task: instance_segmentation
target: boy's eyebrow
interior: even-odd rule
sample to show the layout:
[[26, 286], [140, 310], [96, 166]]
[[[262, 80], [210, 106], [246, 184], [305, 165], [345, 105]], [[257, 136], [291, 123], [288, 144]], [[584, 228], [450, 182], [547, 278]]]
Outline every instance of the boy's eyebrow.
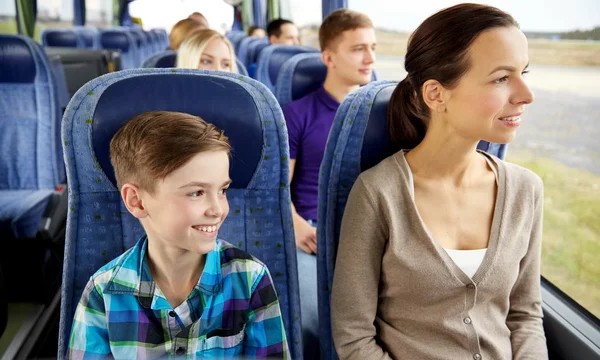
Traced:
[[[180, 189], [188, 187], [211, 187], [212, 185], [208, 183], [202, 182], [198, 182], [194, 181], [180, 187], [178, 188]], [[230, 179], [226, 180], [221, 186], [222, 187], [226, 186], [232, 183], [232, 180]]]

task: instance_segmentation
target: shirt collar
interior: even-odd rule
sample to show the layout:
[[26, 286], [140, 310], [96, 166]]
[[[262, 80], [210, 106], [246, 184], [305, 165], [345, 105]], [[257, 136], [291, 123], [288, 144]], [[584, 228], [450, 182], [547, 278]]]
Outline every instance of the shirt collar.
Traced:
[[[121, 294], [130, 294], [138, 297], [141, 303], [150, 305], [155, 294], [156, 285], [152, 278], [148, 263], [146, 254], [147, 250], [147, 237], [143, 236], [136, 244], [132, 250], [118, 262], [108, 283], [105, 289], [104, 293]], [[204, 268], [199, 280], [195, 287], [199, 291], [208, 295], [216, 295], [221, 289], [222, 278], [220, 252], [221, 254], [221, 241], [217, 239], [214, 249], [207, 254]]]
[[325, 90], [323, 86], [321, 86], [317, 91], [316, 95], [321, 101], [325, 106], [331, 110], [336, 111], [339, 107], [340, 103], [335, 99]]

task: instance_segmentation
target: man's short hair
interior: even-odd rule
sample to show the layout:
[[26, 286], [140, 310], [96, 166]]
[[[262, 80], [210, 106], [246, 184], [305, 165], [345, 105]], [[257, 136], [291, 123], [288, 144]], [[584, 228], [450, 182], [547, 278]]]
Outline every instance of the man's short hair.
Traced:
[[282, 33], [281, 28], [283, 25], [288, 24], [294, 24], [292, 21], [284, 19], [275, 19], [268, 24], [267, 29], [267, 36], [269, 37], [273, 36], [280, 37]]
[[140, 114], [136, 116], [117, 131], [110, 142], [110, 156], [119, 190], [126, 183], [132, 183], [151, 193], [155, 190], [156, 182], [165, 179], [169, 174], [183, 166], [199, 153], [211, 151], [224, 151], [230, 153], [231, 148], [227, 138], [221, 130], [197, 116], [179, 112], [159, 111], [153, 111]]
[[333, 12], [323, 20], [319, 30], [319, 40], [321, 51], [323, 51], [328, 48], [334, 48], [337, 42], [341, 37], [343, 32], [360, 28], [373, 28], [373, 24], [369, 17], [362, 13], [347, 9], [340, 9]]

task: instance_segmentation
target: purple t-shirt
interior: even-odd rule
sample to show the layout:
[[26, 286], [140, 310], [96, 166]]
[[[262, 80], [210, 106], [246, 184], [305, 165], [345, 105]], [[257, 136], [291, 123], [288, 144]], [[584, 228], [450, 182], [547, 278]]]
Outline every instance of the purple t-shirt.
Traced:
[[296, 160], [291, 191], [292, 200], [299, 215], [308, 220], [317, 220], [319, 170], [323, 158], [327, 140], [337, 110], [340, 104], [322, 87], [300, 99], [290, 103], [283, 108], [283, 112], [286, 122], [289, 136], [290, 158]]

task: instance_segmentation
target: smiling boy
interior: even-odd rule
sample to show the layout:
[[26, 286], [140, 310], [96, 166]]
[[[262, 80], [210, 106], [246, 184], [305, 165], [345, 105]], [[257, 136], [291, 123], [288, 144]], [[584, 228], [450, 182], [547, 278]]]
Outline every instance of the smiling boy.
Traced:
[[249, 358], [279, 357], [289, 359], [289, 352], [277, 296], [267, 267], [249, 254], [218, 238], [217, 234], [229, 212], [226, 193], [231, 181], [229, 174], [230, 145], [222, 131], [198, 117], [181, 112], [146, 112], [133, 118], [114, 135], [110, 145], [111, 160], [123, 201], [129, 212], [140, 221], [146, 233], [135, 246], [97, 271], [88, 282], [76, 311], [70, 339], [68, 357], [76, 359], [111, 356], [115, 358], [153, 358], [174, 356], [220, 358], [244, 357]]

